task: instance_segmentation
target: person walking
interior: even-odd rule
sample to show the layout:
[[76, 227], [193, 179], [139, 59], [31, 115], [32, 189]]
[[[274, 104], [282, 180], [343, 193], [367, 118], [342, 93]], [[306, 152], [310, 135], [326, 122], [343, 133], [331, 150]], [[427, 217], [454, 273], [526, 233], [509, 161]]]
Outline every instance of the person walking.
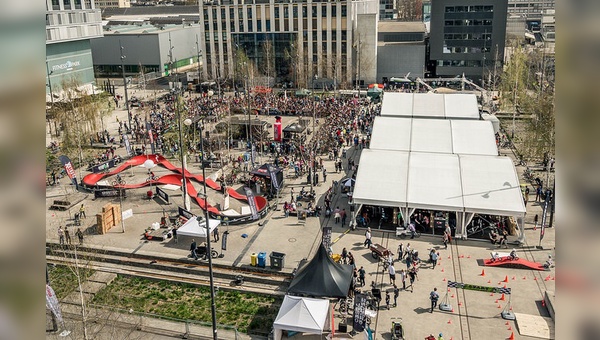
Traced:
[[87, 217], [85, 211], [85, 207], [83, 203], [82, 203], [79, 210], [80, 218], [85, 218]]
[[195, 240], [196, 239], [192, 239], [192, 242], [190, 246], [191, 256], [196, 260], [198, 260], [198, 257], [196, 253], [197, 245], [197, 244]]
[[406, 280], [407, 274], [404, 269], [401, 269], [400, 274], [400, 279], [402, 283], [403, 289], [404, 290], [406, 290]]
[[365, 285], [365, 275], [366, 273], [363, 266], [362, 265], [358, 271], [359, 277], [359, 281], [361, 285], [361, 287], [364, 287]]
[[439, 295], [437, 292], [437, 288], [434, 288], [430, 293], [431, 306], [430, 313], [433, 313], [434, 308], [437, 306], [438, 298], [439, 300]]
[[432, 263], [432, 269], [435, 269], [436, 266], [438, 261], [438, 254], [434, 251], [432, 251], [430, 255]]
[[537, 229], [538, 224], [538, 220], [539, 218], [537, 213], [534, 217], [534, 229]]
[[444, 231], [443, 238], [444, 249], [447, 249], [448, 247], [449, 236], [447, 236], [449, 235], [445, 232]]
[[525, 189], [524, 202], [524, 203], [526, 207], [529, 200], [529, 198], [530, 190], [528, 186], [527, 185]]
[[64, 231], [62, 227], [63, 226], [59, 226], [59, 228], [57, 232], [59, 237], [59, 243], [60, 245], [64, 245], [65, 243], [65, 236]]
[[401, 261], [403, 257], [404, 253], [402, 252], [404, 252], [404, 248], [403, 243], [400, 243], [398, 246], [398, 260]]
[[387, 309], [389, 310], [390, 308], [390, 296], [389, 291], [386, 291], [385, 301]]
[[388, 267], [388, 271], [390, 280], [390, 284], [395, 285], [396, 273], [395, 269], [393, 265], [393, 263], [390, 263]]
[[175, 244], [178, 244], [178, 238], [177, 231], [178, 227], [176, 225], [172, 230], [173, 240], [174, 238]]
[[365, 238], [364, 245], [368, 248], [370, 247], [372, 242], [371, 239], [371, 231], [370, 227], [368, 227], [366, 232], [365, 233]]
[[346, 264], [347, 262], [348, 253], [347, 248], [344, 247], [341, 253], [341, 259], [343, 264]]
[[327, 172], [325, 168], [323, 168], [322, 175], [323, 173], [323, 178], [325, 183], [327, 182], [326, 180], [327, 176]]
[[399, 289], [394, 283], [393, 295], [394, 293], [394, 302], [393, 307], [397, 307], [397, 299], [399, 295]]
[[71, 245], [71, 239], [70, 234], [67, 226], [66, 228], [65, 226], [64, 230], [65, 240], [67, 244]]
[[80, 228], [78, 228], [75, 234], [78, 238], [79, 244], [81, 247], [83, 244], [83, 233]]
[[407, 265], [407, 271], [410, 270], [411, 264], [413, 263], [412, 254], [409, 252], [407, 252], [405, 259], [406, 267]]
[[417, 280], [418, 280], [416, 267], [415, 269], [414, 267], [409, 270], [408, 275], [410, 280], [411, 294], [414, 290], [414, 281]]
[[336, 207], [335, 211], [334, 209], [334, 214], [335, 224], [339, 223], [341, 218], [341, 215], [339, 207]]
[[218, 226], [214, 228], [213, 233], [213, 241], [215, 242], [219, 241], [220, 238], [219, 233]]
[[340, 211], [341, 221], [342, 225], [340, 226], [344, 227], [346, 223], [347, 215], [345, 209], [345, 208], [341, 210], [343, 211]]

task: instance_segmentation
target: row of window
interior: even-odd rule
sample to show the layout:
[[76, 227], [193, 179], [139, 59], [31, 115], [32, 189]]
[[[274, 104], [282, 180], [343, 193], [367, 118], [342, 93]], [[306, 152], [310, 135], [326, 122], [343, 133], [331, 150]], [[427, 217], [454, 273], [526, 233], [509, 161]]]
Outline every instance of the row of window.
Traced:
[[493, 12], [493, 6], [491, 5], [477, 5], [473, 6], [446, 6], [445, 8], [445, 12], [448, 13], [456, 13], [477, 12]]
[[491, 52], [491, 51], [490, 47], [450, 47], [444, 46], [443, 49], [443, 53], [487, 53]]
[[484, 33], [451, 33], [453, 34], [448, 33], [444, 34], [444, 39], [447, 40], [491, 40], [493, 34], [486, 32]]
[[460, 67], [482, 67], [483, 63], [479, 60], [438, 60], [437, 62], [437, 66], [441, 66]]
[[[236, 28], [238, 33], [246, 32], [250, 33], [254, 32], [254, 25], [252, 20], [247, 20], [247, 30], [244, 29], [244, 21], [229, 21], [229, 28], [230, 32], [236, 32]], [[284, 25], [281, 25], [279, 20], [275, 20], [275, 24], [274, 31], [290, 31], [290, 26], [288, 21], [284, 21]], [[260, 20], [256, 20], [256, 32], [263, 32], [263, 22]], [[272, 25], [271, 20], [267, 19], [265, 22], [265, 31], [269, 33], [272, 29]], [[213, 20], [212, 26], [212, 30], [216, 32], [220, 28], [217, 22]], [[221, 31], [225, 32], [227, 29], [227, 21], [221, 21]], [[210, 23], [206, 20], [204, 23], [204, 29], [206, 33], [210, 30]], [[333, 40], [337, 39], [337, 30], [333, 28], [331, 32]], [[317, 24], [316, 20], [313, 20], [312, 25], [314, 34], [316, 34], [317, 28]], [[293, 21], [293, 31], [297, 31], [299, 26], [297, 21]], [[341, 34], [342, 40], [346, 40], [346, 30], [341, 30]], [[321, 30], [323, 39], [326, 39], [327, 30]], [[302, 26], [307, 27], [307, 22], [304, 22]]]
[[[283, 14], [283, 18], [289, 18], [290, 15], [289, 6], [284, 6], [282, 12], [280, 6], [274, 6], [274, 15], [277, 20]], [[211, 10], [213, 21], [218, 17], [218, 8], [215, 6], [211, 6], [204, 9], [204, 19], [209, 20], [208, 14]], [[253, 19], [253, 8], [260, 11], [260, 7], [256, 7], [246, 6], [246, 19]], [[339, 7], [340, 17], [347, 17], [347, 5], [341, 5]], [[311, 15], [314, 19], [318, 17], [318, 5], [314, 5], [310, 7], [311, 9]], [[292, 8], [292, 14], [293, 18], [298, 18], [299, 12], [299, 6], [295, 4]], [[331, 17], [337, 17], [338, 13], [338, 6], [332, 4], [331, 8]], [[301, 6], [302, 18], [308, 18], [308, 10], [307, 5]], [[220, 14], [221, 20], [226, 20], [226, 7], [220, 7]], [[321, 17], [327, 17], [327, 6], [322, 4], [321, 11]], [[233, 20], [235, 11], [234, 7], [229, 7], [229, 18]], [[238, 18], [243, 18], [244, 10], [241, 6], [237, 8], [238, 14]], [[269, 6], [265, 9], [269, 11]], [[56, 2], [60, 0], [52, 0]], [[69, 0], [62, 0], [65, 1]]]
[[447, 26], [491, 26], [493, 21], [488, 19], [475, 19], [469, 20], [471, 19], [467, 19], [463, 20], [445, 20], [444, 25]]

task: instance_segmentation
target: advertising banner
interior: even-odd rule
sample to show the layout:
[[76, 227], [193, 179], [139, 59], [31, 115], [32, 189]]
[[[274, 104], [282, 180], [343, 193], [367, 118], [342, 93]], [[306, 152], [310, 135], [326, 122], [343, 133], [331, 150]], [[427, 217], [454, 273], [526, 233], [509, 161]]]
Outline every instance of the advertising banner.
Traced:
[[363, 294], [356, 294], [354, 299], [353, 320], [353, 331], [359, 333], [365, 331], [366, 317], [365, 313], [367, 301], [367, 297]]
[[330, 226], [326, 226], [324, 227], [323, 228], [322, 241], [323, 247], [324, 245], [325, 249], [329, 250], [331, 246], [332, 236], [332, 227]]
[[54, 291], [47, 283], [46, 286], [46, 306], [55, 316], [58, 322], [61, 323], [63, 322], [62, 315], [60, 309], [59, 303]]
[[227, 249], [227, 240], [229, 233], [230, 232], [226, 231], [222, 234], [221, 241], [221, 249], [224, 251], [228, 250]]
[[252, 218], [253, 220], [257, 220], [259, 218], [258, 213], [256, 202], [254, 194], [250, 188], [244, 186], [244, 190], [246, 194], [248, 201], [249, 206], [252, 214]]
[[282, 140], [282, 119], [280, 116], [276, 116], [275, 119], [276, 120], [274, 124], [273, 123], [274, 131], [274, 141], [281, 142]]
[[276, 190], [278, 190], [280, 189], [280, 185], [279, 181], [277, 177], [276, 168], [269, 164], [270, 165], [267, 165], [271, 181], [271, 182]]
[[76, 174], [71, 161], [69, 157], [65, 155], [61, 155], [59, 158], [68, 176], [71, 180], [74, 185], [78, 185], [77, 184]]
[[126, 134], [122, 134], [122, 136], [126, 150], [128, 156], [132, 156], [133, 154], [131, 146], [131, 144], [127, 135]]

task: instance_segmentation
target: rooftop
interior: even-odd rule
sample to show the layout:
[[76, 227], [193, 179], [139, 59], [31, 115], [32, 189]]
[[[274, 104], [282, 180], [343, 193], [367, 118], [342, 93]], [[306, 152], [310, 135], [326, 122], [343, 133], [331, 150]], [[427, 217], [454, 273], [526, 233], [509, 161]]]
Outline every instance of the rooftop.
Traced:
[[426, 32], [425, 24], [420, 21], [413, 21], [409, 22], [403, 21], [380, 21], [378, 24], [378, 30], [380, 33], [393, 32]]

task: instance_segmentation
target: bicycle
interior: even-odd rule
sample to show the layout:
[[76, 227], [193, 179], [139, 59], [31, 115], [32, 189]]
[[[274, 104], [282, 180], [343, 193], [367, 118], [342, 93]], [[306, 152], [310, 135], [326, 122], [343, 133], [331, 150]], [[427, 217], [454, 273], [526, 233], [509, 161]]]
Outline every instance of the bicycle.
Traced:
[[117, 176], [117, 178], [112, 183], [113, 186], [118, 186], [125, 185], [126, 183], [124, 179], [123, 179], [119, 176]]

